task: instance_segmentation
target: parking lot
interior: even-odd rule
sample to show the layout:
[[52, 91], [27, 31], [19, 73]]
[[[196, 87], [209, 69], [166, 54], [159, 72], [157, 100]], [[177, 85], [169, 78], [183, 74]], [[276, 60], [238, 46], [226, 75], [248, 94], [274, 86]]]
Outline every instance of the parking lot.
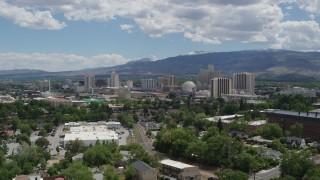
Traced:
[[59, 138], [61, 137], [59, 136], [64, 134], [63, 129], [63, 125], [61, 125], [47, 137], [47, 139], [49, 142], [50, 143], [48, 148], [50, 149], [50, 154], [53, 156], [61, 157], [60, 156], [64, 157], [65, 152], [64, 150], [60, 148], [60, 150], [59, 155], [57, 151], [56, 152], [56, 147], [61, 147], [61, 142], [63, 142], [63, 138]]
[[[62, 148], [63, 146], [63, 137], [60, 136], [65, 134], [65, 132], [63, 132], [63, 126], [65, 125], [60, 125], [57, 129], [50, 134], [47, 138], [50, 144], [48, 148], [50, 149], [50, 154], [55, 157], [60, 159], [62, 157], [63, 159], [65, 152], [66, 151]], [[119, 142], [118, 145], [126, 145], [127, 143], [127, 139], [129, 135], [129, 130], [123, 127], [121, 127], [115, 131], [117, 133], [119, 138]], [[58, 153], [57, 154], [56, 147], [59, 146], [60, 148], [60, 152]]]
[[129, 135], [129, 130], [122, 127], [119, 129], [115, 131], [117, 132], [119, 139], [119, 144], [118, 142], [119, 147], [121, 145], [126, 145], [127, 143], [127, 138]]

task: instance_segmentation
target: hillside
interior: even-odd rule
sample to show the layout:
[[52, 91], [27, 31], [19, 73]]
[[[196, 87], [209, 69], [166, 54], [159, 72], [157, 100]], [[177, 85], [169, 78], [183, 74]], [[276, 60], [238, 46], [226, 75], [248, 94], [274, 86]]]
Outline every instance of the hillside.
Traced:
[[294, 75], [298, 77], [319, 77], [320, 73], [320, 52], [302, 52], [282, 50], [251, 50], [249, 51], [217, 52], [181, 55], [175, 57], [171, 57], [157, 61], [144, 59], [129, 62], [129, 63], [113, 67], [104, 67], [92, 68], [79, 71], [57, 72], [46, 72], [38, 70], [14, 70], [0, 71], [0, 78], [15, 77], [23, 77], [66, 76], [71, 76], [82, 75], [90, 73], [98, 75], [105, 75], [114, 70], [121, 74], [136, 75], [160, 75], [164, 74], [187, 75], [194, 75], [198, 73], [200, 68], [206, 68], [208, 64], [214, 64], [216, 70], [223, 71], [226, 76], [230, 75], [234, 72], [242, 72], [244, 71], [257, 73], [259, 75], [272, 75], [272, 77], [290, 77], [290, 75]]

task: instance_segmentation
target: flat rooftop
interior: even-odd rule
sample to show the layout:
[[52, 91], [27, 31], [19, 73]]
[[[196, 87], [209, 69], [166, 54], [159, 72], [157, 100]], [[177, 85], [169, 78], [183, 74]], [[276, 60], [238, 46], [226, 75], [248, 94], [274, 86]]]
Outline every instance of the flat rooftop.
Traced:
[[222, 122], [224, 120], [228, 121], [229, 120], [235, 119], [237, 116], [237, 118], [241, 118], [245, 116], [241, 114], [235, 114], [233, 115], [218, 116], [216, 116], [207, 118], [207, 120], [217, 122], [221, 117]]
[[176, 161], [168, 159], [164, 159], [166, 160], [163, 160], [159, 163], [169, 166], [174, 167], [180, 169], [188, 168], [192, 167], [196, 167], [192, 165], [191, 165]]
[[309, 118], [315, 118], [320, 119], [320, 115], [318, 112], [318, 114], [310, 112], [309, 113], [305, 112], [290, 111], [280, 110], [270, 110], [272, 111], [268, 111], [268, 113], [275, 114], [288, 115], [293, 116], [297, 116]]
[[73, 132], [99, 132], [108, 131], [108, 130], [107, 126], [103, 125], [97, 125], [95, 126], [84, 126], [74, 127], [70, 127], [70, 131]]
[[73, 141], [77, 139], [85, 141], [88, 140], [88, 141], [93, 140], [113, 140], [111, 139], [117, 140], [118, 138], [118, 134], [117, 136], [116, 132], [112, 131], [108, 130], [110, 131], [96, 132], [70, 132], [65, 134], [64, 141]]
[[265, 120], [257, 120], [259, 121], [254, 121], [248, 122], [248, 125], [255, 126], [257, 126], [262, 125], [267, 123], [267, 121]]

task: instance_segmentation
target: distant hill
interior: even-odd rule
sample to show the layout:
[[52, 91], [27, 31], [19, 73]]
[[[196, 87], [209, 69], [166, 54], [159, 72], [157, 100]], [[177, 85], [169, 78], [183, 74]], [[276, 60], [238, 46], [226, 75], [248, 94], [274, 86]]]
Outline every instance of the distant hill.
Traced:
[[191, 53], [174, 57], [167, 58], [162, 60], [145, 62], [147, 61], [126, 64], [114, 67], [112, 68], [121, 74], [169, 74], [184, 75], [197, 74], [200, 68], [206, 68], [208, 64], [212, 64], [215, 66], [215, 70], [223, 71], [226, 76], [230, 75], [235, 72], [253, 72], [259, 75], [272, 75], [273, 78], [281, 77], [285, 79], [292, 77], [302, 77], [304, 78], [309, 77], [318, 78], [320, 74], [320, 52], [302, 52], [282, 50], [251, 50], [249, 51], [219, 52], [203, 53]]
[[161, 75], [165, 74], [186, 75], [198, 74], [200, 68], [206, 68], [208, 64], [212, 64], [215, 66], [215, 70], [223, 71], [226, 76], [230, 75], [235, 72], [253, 72], [263, 76], [264, 75], [269, 74], [273, 77], [293, 77], [289, 75], [308, 77], [320, 77], [320, 52], [302, 52], [283, 50], [249, 50], [247, 51], [219, 52], [211, 52], [207, 53], [203, 52], [199, 53], [192, 53], [177, 56], [155, 61], [152, 59], [143, 59], [129, 62], [129, 63], [113, 67], [106, 67], [92, 68], [79, 71], [58, 72], [52, 73], [36, 70], [24, 70], [4, 71], [0, 71], [0, 77], [7, 76], [14, 76], [16, 77], [21, 75], [44, 76], [65, 76], [82, 75], [90, 73], [97, 74], [108, 74], [113, 70], [121, 74], [136, 75]]

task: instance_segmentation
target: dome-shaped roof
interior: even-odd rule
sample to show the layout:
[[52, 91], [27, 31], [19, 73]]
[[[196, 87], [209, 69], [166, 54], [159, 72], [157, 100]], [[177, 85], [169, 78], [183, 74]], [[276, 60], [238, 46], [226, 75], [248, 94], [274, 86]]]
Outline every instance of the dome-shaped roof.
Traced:
[[186, 82], [182, 84], [182, 91], [185, 92], [189, 93], [193, 92], [193, 88], [195, 91], [197, 87], [196, 86], [192, 81], [186, 81]]

